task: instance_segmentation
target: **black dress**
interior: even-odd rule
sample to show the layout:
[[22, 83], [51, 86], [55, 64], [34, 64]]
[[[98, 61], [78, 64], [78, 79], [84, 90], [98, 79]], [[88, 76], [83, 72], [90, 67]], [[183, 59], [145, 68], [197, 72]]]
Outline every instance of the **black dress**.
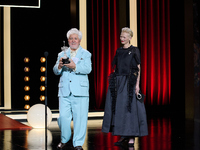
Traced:
[[131, 46], [127, 49], [121, 48], [117, 49], [116, 54], [112, 63], [113, 66], [116, 66], [115, 72], [110, 75], [109, 84], [106, 100], [103, 121], [102, 132], [109, 133], [107, 132], [112, 132], [113, 135], [128, 136], [134, 136], [138, 137], [148, 135], [146, 112], [145, 108], [144, 103], [142, 103], [136, 99], [135, 88], [138, 73], [138, 69], [137, 65], [140, 64], [140, 53], [138, 48]]

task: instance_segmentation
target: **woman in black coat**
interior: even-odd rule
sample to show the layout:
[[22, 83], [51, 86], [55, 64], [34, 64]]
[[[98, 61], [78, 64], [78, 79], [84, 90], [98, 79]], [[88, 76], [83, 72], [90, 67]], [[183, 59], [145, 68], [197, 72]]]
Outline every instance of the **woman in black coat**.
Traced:
[[140, 62], [141, 64], [140, 57], [140, 52], [138, 48], [131, 45], [130, 41], [133, 36], [132, 30], [126, 27], [122, 29], [120, 39], [123, 46], [117, 49], [116, 54], [112, 63], [112, 67], [115, 68], [115, 72], [110, 74], [109, 81], [109, 86], [105, 106], [103, 124], [102, 128], [102, 132], [109, 133], [107, 132], [112, 132], [113, 136], [114, 135], [122, 136], [119, 141], [114, 144], [116, 145], [121, 145], [125, 142], [127, 142], [129, 146], [134, 146], [134, 141], [135, 137], [139, 137], [148, 135], [147, 123], [145, 107], [143, 102], [138, 100], [137, 97], [140, 91]]

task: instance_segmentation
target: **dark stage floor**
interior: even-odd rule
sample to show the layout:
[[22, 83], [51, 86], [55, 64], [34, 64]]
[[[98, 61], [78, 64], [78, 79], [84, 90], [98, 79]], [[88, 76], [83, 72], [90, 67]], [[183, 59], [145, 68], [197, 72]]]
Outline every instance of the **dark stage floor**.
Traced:
[[[145, 137], [139, 138], [136, 139], [134, 150], [200, 150], [200, 123], [195, 123], [194, 121], [170, 117], [157, 117], [148, 117], [148, 121], [149, 135]], [[0, 150], [38, 150], [45, 149], [45, 129], [33, 129], [31, 130], [4, 130], [0, 131]], [[121, 147], [114, 146], [114, 142], [118, 141], [119, 137], [108, 134], [102, 133], [101, 130], [102, 119], [88, 119], [88, 128], [85, 143], [83, 146], [84, 150], [122, 150], [126, 149], [129, 150], [133, 150], [133, 148], [129, 148], [125, 146]], [[52, 121], [48, 128], [48, 141], [47, 139], [48, 150], [56, 150], [56, 146], [60, 141], [60, 131], [56, 121]], [[71, 142], [69, 142], [68, 146], [64, 149], [69, 150], [73, 149]], [[22, 122], [26, 124], [28, 122]]]

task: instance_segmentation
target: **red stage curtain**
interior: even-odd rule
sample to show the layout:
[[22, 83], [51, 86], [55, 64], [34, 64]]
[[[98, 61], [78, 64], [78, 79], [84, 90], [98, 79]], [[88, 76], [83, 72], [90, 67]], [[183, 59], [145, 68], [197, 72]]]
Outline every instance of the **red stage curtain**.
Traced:
[[139, 7], [140, 12], [139, 12], [140, 42], [141, 43], [139, 46], [141, 50], [141, 87], [147, 98], [146, 104], [150, 105], [165, 105], [170, 104], [171, 88], [171, 74], [170, 51], [170, 15], [169, 0], [140, 0], [139, 3], [140, 9]]
[[[142, 92], [146, 95], [146, 99], [145, 103], [148, 105], [166, 105], [170, 104], [171, 88], [171, 74], [170, 51], [170, 15], [169, 0], [139, 0], [139, 7], [138, 11], [139, 17], [138, 21], [139, 29], [139, 47], [141, 51], [141, 88]], [[116, 0], [89, 0], [90, 4], [91, 14], [91, 21], [92, 25], [91, 30], [92, 34], [93, 56], [94, 87], [96, 104], [96, 109], [100, 109], [104, 108], [104, 107], [108, 85], [108, 76], [112, 71], [111, 67], [111, 63], [113, 58], [115, 54], [116, 49], [120, 46], [120, 42], [119, 38], [120, 32], [119, 26], [118, 4]]]
[[111, 68], [111, 64], [112, 60], [114, 57], [116, 50], [120, 45], [119, 40], [120, 30], [118, 26], [119, 25], [118, 14], [118, 5], [116, 0], [91, 0], [92, 18], [92, 27], [93, 51], [93, 61], [94, 81], [96, 105], [97, 109], [101, 108], [105, 108], [104, 107], [106, 96], [108, 85], [108, 77], [112, 70]]

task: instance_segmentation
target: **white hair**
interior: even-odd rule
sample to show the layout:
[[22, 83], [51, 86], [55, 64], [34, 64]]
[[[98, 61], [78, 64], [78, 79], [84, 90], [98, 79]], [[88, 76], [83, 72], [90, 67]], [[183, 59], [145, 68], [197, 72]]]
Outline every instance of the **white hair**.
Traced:
[[122, 29], [121, 33], [122, 32], [128, 33], [132, 38], [133, 36], [133, 32], [130, 28], [126, 27], [122, 28]]
[[71, 34], [77, 34], [80, 40], [82, 39], [82, 35], [81, 31], [77, 30], [79, 29], [73, 28], [69, 30], [66, 35], [68, 40]]

